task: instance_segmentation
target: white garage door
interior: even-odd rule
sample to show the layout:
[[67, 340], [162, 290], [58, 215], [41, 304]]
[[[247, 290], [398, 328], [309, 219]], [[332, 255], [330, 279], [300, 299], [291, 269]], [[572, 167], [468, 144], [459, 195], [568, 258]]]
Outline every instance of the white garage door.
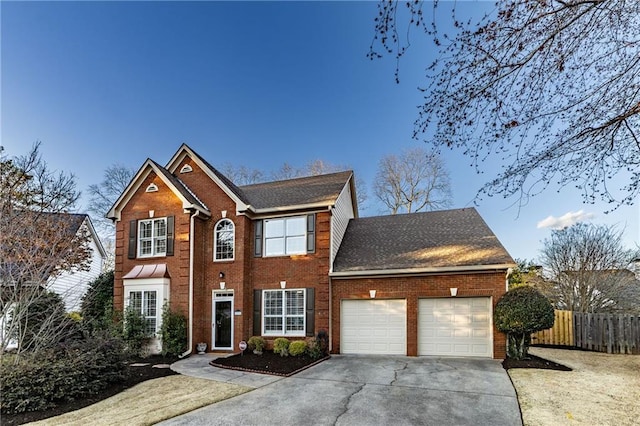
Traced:
[[340, 352], [346, 354], [393, 354], [406, 355], [406, 303], [405, 299], [379, 300], [373, 299], [371, 300], [343, 300], [341, 306]]
[[487, 297], [477, 298], [453, 298], [419, 299], [418, 328], [418, 355], [431, 355], [469, 357], [492, 357], [491, 316], [491, 299]]

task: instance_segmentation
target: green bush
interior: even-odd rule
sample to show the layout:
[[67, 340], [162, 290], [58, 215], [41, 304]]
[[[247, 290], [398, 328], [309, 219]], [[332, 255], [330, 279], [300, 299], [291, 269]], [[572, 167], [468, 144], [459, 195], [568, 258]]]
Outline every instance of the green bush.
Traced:
[[247, 343], [249, 348], [250, 349], [256, 353], [262, 353], [264, 348], [266, 345], [266, 341], [260, 336], [252, 336], [248, 341]]
[[321, 329], [316, 336], [309, 343], [307, 351], [310, 357], [314, 359], [318, 359], [323, 358], [327, 356], [329, 351], [329, 341], [327, 332]]
[[0, 362], [0, 375], [2, 379], [0, 390], [2, 397], [2, 412], [8, 414], [47, 409], [54, 407], [58, 404], [81, 398], [97, 393], [110, 383], [121, 381], [126, 377], [126, 366], [122, 340], [108, 335], [100, 336], [96, 335], [82, 340], [76, 340], [34, 353], [29, 353], [22, 356], [5, 355]]
[[290, 342], [288, 339], [284, 338], [280, 337], [282, 338], [276, 338], [274, 341], [274, 345], [273, 352], [279, 354], [281, 355], [279, 356], [285, 357], [289, 355], [289, 348]]
[[63, 340], [73, 336], [77, 330], [73, 321], [66, 313], [64, 303], [60, 295], [46, 290], [23, 302], [16, 303], [10, 314], [10, 321], [17, 324], [13, 337], [19, 342], [19, 352], [28, 351], [32, 352], [44, 348], [49, 348], [56, 345]]
[[126, 344], [126, 349], [127, 353], [133, 356], [138, 356], [145, 357], [147, 355], [147, 347], [152, 337], [147, 331], [147, 320], [140, 312], [130, 307], [125, 310], [124, 317], [124, 321], [123, 338]]
[[531, 333], [550, 328], [554, 325], [554, 311], [553, 307], [547, 298], [534, 288], [529, 286], [520, 286], [512, 289], [503, 295], [496, 305], [494, 312], [494, 322], [497, 329], [508, 334], [508, 357], [521, 360], [527, 356]]
[[298, 356], [302, 355], [306, 352], [307, 348], [307, 343], [303, 340], [299, 341], [294, 341], [290, 343], [288, 350], [289, 350], [289, 354], [293, 356]]
[[88, 288], [82, 299], [81, 308], [81, 314], [84, 322], [89, 329], [105, 329], [109, 327], [112, 317], [114, 278], [114, 272], [112, 270], [103, 273], [90, 283]]
[[177, 356], [185, 352], [187, 348], [187, 321], [185, 316], [180, 313], [171, 311], [168, 302], [163, 306], [162, 321], [160, 332], [162, 340], [162, 355], [173, 355]]

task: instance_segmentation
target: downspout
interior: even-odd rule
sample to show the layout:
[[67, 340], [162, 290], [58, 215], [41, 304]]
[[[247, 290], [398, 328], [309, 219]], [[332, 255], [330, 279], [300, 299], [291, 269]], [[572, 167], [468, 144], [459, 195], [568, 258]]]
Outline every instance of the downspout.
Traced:
[[189, 285], [188, 316], [189, 320], [188, 329], [188, 346], [186, 351], [179, 356], [179, 358], [183, 358], [191, 354], [193, 350], [193, 297], [194, 289], [193, 291], [194, 283], [194, 244], [195, 218], [199, 216], [200, 213], [197, 209], [196, 212], [190, 216], [189, 251], [190, 260], [189, 261]]

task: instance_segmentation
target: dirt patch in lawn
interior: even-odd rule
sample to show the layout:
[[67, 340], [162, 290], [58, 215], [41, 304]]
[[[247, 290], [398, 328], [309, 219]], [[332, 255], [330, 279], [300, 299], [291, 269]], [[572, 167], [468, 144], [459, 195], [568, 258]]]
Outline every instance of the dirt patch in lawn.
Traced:
[[570, 367], [573, 371], [560, 371], [533, 369], [512, 369], [508, 371], [517, 392], [525, 426], [568, 425], [636, 425], [640, 416], [640, 355], [615, 355], [593, 352], [544, 348], [530, 348], [530, 354]]
[[213, 366], [244, 371], [283, 376], [290, 376], [322, 361], [329, 358], [314, 359], [308, 356], [291, 356], [283, 357], [271, 351], [265, 351], [260, 355], [254, 354], [250, 351], [245, 351], [245, 354], [238, 354], [224, 358], [217, 358], [209, 363]]

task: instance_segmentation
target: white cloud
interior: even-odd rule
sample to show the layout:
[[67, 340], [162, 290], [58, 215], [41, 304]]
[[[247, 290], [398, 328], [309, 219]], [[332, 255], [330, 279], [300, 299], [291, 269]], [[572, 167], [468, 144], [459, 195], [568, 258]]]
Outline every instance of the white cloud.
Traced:
[[541, 228], [562, 229], [570, 226], [576, 223], [585, 221], [590, 219], [594, 217], [594, 213], [587, 213], [582, 210], [575, 212], [568, 212], [562, 216], [559, 217], [549, 216], [537, 224], [537, 228]]

